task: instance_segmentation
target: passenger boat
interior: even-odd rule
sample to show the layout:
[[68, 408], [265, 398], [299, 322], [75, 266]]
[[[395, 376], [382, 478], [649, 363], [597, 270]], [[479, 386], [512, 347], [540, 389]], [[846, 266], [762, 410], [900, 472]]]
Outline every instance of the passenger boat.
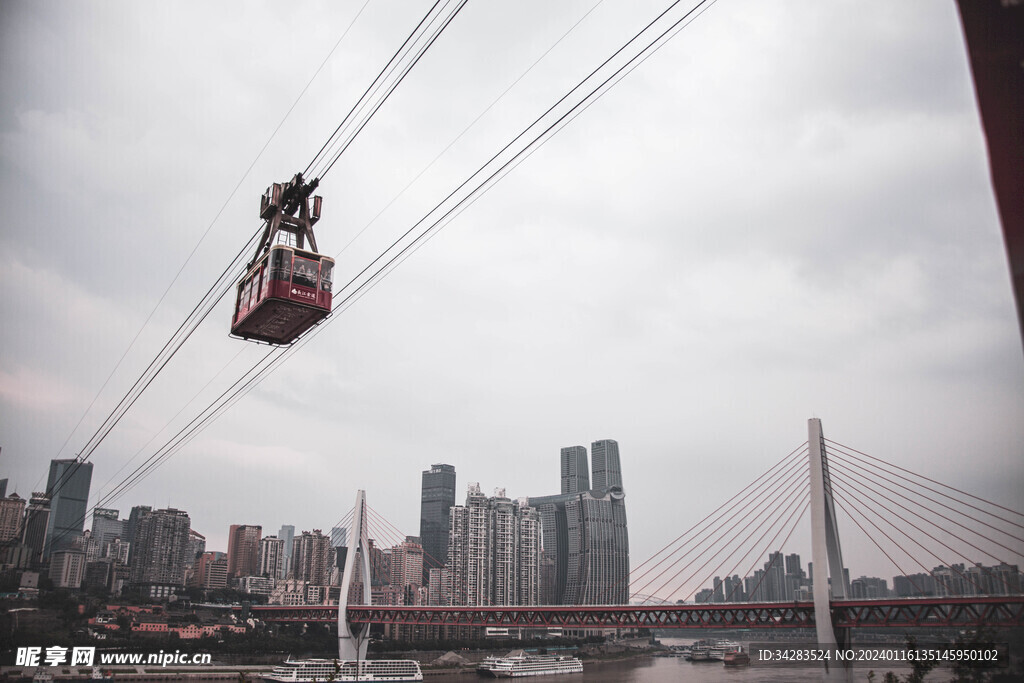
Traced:
[[730, 653], [734, 653], [742, 651], [742, 646], [737, 642], [725, 640], [721, 640], [711, 644], [708, 650], [708, 655], [711, 660], [718, 661], [724, 661], [726, 655]]
[[418, 662], [413, 660], [358, 660], [310, 659], [306, 660], [288, 660], [274, 668], [270, 674], [262, 677], [264, 681], [300, 683], [309, 683], [328, 680], [345, 682], [372, 681], [423, 681], [423, 676]]
[[528, 654], [522, 650], [516, 650], [503, 657], [487, 657], [478, 665], [477, 673], [483, 676], [488, 676], [497, 678], [510, 677], [521, 677], [560, 674], [583, 673], [583, 663], [577, 658], [571, 656]]

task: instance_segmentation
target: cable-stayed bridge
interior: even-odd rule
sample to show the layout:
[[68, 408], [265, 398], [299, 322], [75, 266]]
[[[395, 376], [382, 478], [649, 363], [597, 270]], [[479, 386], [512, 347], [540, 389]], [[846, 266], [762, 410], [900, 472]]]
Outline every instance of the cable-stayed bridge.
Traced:
[[[337, 623], [355, 657], [371, 624], [441, 627], [497, 627], [606, 629], [815, 628], [820, 645], [845, 645], [851, 628], [980, 627], [1024, 627], [1024, 602], [1017, 565], [1006, 561], [1024, 557], [1024, 515], [824, 438], [819, 419], [809, 420], [809, 441], [629, 573], [630, 594], [635, 605], [410, 606], [371, 605], [370, 582], [351, 583], [354, 575], [371, 576], [372, 543], [367, 526], [370, 521], [387, 522], [366, 506], [362, 491], [351, 514], [349, 556], [340, 592], [343, 605], [252, 606], [253, 617], [279, 623]], [[816, 574], [829, 579], [813, 581], [813, 594], [787, 601], [756, 599], [769, 572], [756, 572], [751, 599], [735, 600], [736, 581], [713, 601], [689, 604], [685, 586], [706, 585], [713, 575], [752, 566], [771, 549], [783, 546], [810, 509], [812, 553]], [[906, 579], [923, 597], [855, 599], [848, 594], [837, 521], [837, 508], [866, 535], [902, 575], [915, 566], [924, 571]], [[953, 560], [969, 557], [997, 562], [1000, 574]], [[390, 535], [402, 536], [392, 525]], [[363, 595], [355, 600], [350, 588]]]

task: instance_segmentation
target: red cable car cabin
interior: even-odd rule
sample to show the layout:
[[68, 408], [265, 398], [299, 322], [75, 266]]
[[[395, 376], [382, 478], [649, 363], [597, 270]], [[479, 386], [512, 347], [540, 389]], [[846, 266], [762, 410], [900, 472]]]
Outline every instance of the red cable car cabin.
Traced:
[[329, 315], [332, 303], [331, 291], [334, 259], [283, 245], [275, 245], [238, 285], [232, 334], [247, 339], [282, 345], [291, 343], [304, 332]]
[[[308, 199], [317, 182], [303, 184], [301, 175], [297, 175], [288, 185], [274, 184], [263, 198], [261, 216], [269, 220], [255, 259], [238, 285], [231, 335], [250, 340], [277, 345], [289, 345], [331, 313], [334, 259], [317, 254], [311, 226], [319, 219], [321, 197], [314, 197], [313, 212], [309, 212]], [[297, 244], [271, 244], [280, 230], [295, 234]], [[307, 238], [312, 250], [303, 248]], [[297, 208], [299, 216], [291, 215]]]

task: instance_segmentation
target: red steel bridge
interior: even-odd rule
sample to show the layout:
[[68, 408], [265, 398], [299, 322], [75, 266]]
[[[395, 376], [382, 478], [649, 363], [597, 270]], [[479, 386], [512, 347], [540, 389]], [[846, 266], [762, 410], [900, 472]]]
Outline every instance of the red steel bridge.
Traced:
[[[711, 628], [815, 628], [815, 611], [813, 602], [651, 606], [540, 606], [506, 607], [370, 606], [347, 605], [349, 624], [383, 624], [436, 626], [602, 628], [706, 629]], [[831, 613], [835, 627], [881, 627], [904, 628], [921, 627], [1024, 626], [1024, 595], [1009, 596], [920, 598], [831, 601]], [[338, 606], [253, 606], [250, 611], [255, 618], [274, 623], [338, 623]]]

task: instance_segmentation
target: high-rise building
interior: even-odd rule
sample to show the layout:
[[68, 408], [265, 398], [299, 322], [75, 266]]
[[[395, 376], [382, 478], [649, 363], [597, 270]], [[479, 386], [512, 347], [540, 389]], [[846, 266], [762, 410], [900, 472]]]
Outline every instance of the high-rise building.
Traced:
[[101, 549], [108, 544], [115, 538], [125, 538], [125, 532], [126, 520], [119, 520], [119, 511], [114, 509], [100, 508], [94, 508], [93, 513], [92, 536], [96, 541]]
[[197, 559], [206, 549], [206, 537], [194, 530], [190, 529], [189, 534], [189, 541], [188, 550], [186, 554], [186, 567], [190, 568], [194, 568]]
[[262, 530], [261, 525], [231, 525], [229, 531], [227, 559], [229, 580], [242, 576], [249, 576], [254, 575], [257, 569], [259, 546]]
[[49, 577], [53, 582], [55, 588], [67, 588], [78, 590], [83, 582], [86, 564], [85, 553], [79, 550], [54, 551], [51, 555]]
[[48, 558], [53, 551], [71, 548], [82, 534], [87, 516], [87, 508], [92, 472], [92, 463], [81, 462], [76, 459], [51, 460], [47, 485], [47, 493], [50, 498], [50, 512], [43, 552], [44, 558]]
[[587, 449], [582, 446], [563, 447], [560, 454], [561, 462], [561, 494], [567, 494], [581, 493], [590, 489], [590, 478]]
[[593, 488], [599, 491], [622, 487], [622, 477], [618, 443], [613, 440], [607, 439], [593, 442], [591, 448], [591, 456], [593, 468]]
[[584, 484], [583, 475], [567, 476], [567, 463], [585, 464], [585, 449], [581, 458], [579, 446], [562, 449], [561, 457], [563, 494], [529, 498], [529, 505], [539, 510], [543, 540], [544, 583], [541, 591], [546, 604], [626, 604], [628, 600], [629, 553], [627, 524], [618, 444], [611, 439], [592, 442], [591, 457], [593, 489], [575, 492], [563, 490]]
[[134, 506], [132, 509], [125, 527], [125, 535], [129, 543], [129, 562], [134, 565], [134, 547], [136, 540], [136, 531], [139, 521], [143, 515], [152, 511], [152, 507], [147, 505]]
[[22, 533], [22, 543], [29, 548], [31, 555], [30, 565], [36, 566], [41, 562], [49, 523], [50, 507], [50, 498], [43, 492], [33, 492], [26, 510]]
[[423, 549], [417, 537], [407, 537], [402, 543], [391, 548], [390, 559], [390, 582], [393, 586], [402, 589], [404, 595], [402, 604], [414, 604], [412, 592], [422, 586], [423, 568]]
[[347, 546], [347, 529], [344, 527], [332, 527], [330, 536], [332, 548]]
[[187, 512], [175, 509], [164, 509], [140, 513], [136, 523], [135, 538], [132, 544], [131, 582], [155, 598], [167, 597], [173, 588], [184, 585], [186, 564], [185, 558], [189, 548], [190, 519]]
[[278, 579], [281, 574], [281, 569], [284, 559], [284, 540], [273, 536], [267, 536], [260, 540], [257, 575], [274, 579]]
[[540, 599], [540, 560], [541, 541], [539, 513], [524, 501], [514, 502], [506, 497], [504, 489], [498, 489], [493, 497], [489, 498], [482, 494], [478, 483], [469, 485], [465, 506], [454, 506], [451, 511], [448, 570], [450, 574], [453, 603], [459, 605], [525, 605], [538, 604]]
[[8, 497], [0, 498], [0, 542], [6, 542], [20, 539], [22, 521], [27, 502], [15, 493]]
[[304, 530], [301, 535], [295, 537], [293, 541], [292, 564], [292, 578], [301, 581], [307, 581], [311, 584], [320, 586], [327, 585], [330, 572], [330, 538], [323, 535], [319, 529], [314, 529], [312, 533]]
[[291, 574], [292, 568], [291, 561], [293, 549], [294, 532], [295, 530], [293, 525], [283, 525], [277, 535], [284, 543], [281, 572], [278, 578], [285, 579]]
[[421, 582], [426, 583], [429, 568], [444, 566], [448, 558], [448, 550], [450, 519], [450, 510], [455, 505], [456, 487], [456, 474], [454, 466], [446, 464], [433, 464], [430, 469], [422, 472], [420, 538], [424, 553], [424, 576]]

